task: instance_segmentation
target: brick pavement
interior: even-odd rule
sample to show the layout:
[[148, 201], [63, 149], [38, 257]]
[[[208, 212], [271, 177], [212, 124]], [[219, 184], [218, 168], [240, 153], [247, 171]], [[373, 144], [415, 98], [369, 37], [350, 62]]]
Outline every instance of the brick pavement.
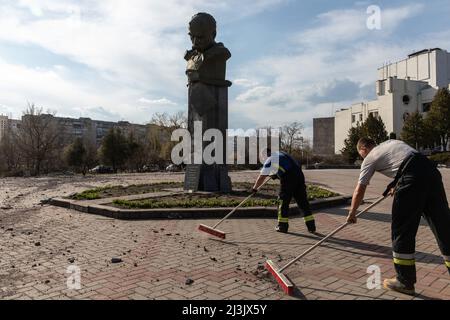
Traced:
[[[2, 205], [6, 203], [13, 208], [0, 211], [0, 299], [318, 299], [413, 299], [407, 296], [378, 289], [367, 290], [367, 266], [379, 265], [383, 278], [393, 276], [390, 243], [390, 199], [360, 219], [358, 224], [347, 228], [285, 272], [298, 288], [295, 297], [286, 297], [272, 279], [260, 269], [266, 259], [270, 258], [281, 265], [321, 239], [317, 236], [307, 234], [301, 218], [291, 219], [291, 234], [283, 235], [273, 231], [275, 221], [268, 219], [232, 219], [225, 222], [220, 228], [228, 233], [226, 241], [220, 241], [196, 230], [198, 223], [212, 224], [217, 220], [178, 220], [120, 221], [54, 207], [37, 205], [40, 199], [81, 190], [91, 186], [121, 183], [140, 183], [170, 179], [174, 181], [181, 179], [179, 174], [148, 175], [126, 175], [93, 177], [13, 179], [2, 179], [0, 199]], [[426, 224], [420, 226], [417, 239], [418, 299], [450, 299], [450, 280], [433, 236]], [[314, 181], [345, 193], [351, 193], [358, 171], [319, 170], [305, 172], [308, 181]], [[332, 230], [344, 221], [347, 208], [334, 208], [315, 213], [319, 231], [322, 235]], [[67, 289], [67, 266], [78, 266], [81, 271], [81, 290]], [[388, 180], [377, 174], [368, 191], [368, 198], [376, 198]], [[234, 181], [244, 181], [255, 178], [255, 172], [240, 172], [231, 174]], [[450, 186], [450, 170], [443, 170], [446, 187]], [[114, 264], [110, 262], [113, 257], [121, 258], [123, 262]], [[186, 284], [187, 277], [195, 281], [191, 285]]]

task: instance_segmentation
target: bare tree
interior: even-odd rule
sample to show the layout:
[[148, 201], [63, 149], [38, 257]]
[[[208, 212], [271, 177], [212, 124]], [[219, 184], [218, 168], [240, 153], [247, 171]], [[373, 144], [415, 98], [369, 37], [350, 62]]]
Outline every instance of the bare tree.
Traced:
[[297, 149], [300, 149], [301, 145], [301, 134], [303, 129], [303, 125], [299, 122], [293, 122], [283, 126], [281, 132], [281, 148], [287, 152], [290, 153]]
[[170, 162], [170, 156], [172, 148], [176, 145], [176, 142], [171, 141], [171, 135], [174, 130], [181, 128], [187, 128], [187, 117], [185, 112], [178, 112], [174, 114], [169, 114], [165, 112], [163, 113], [155, 113], [149, 123], [148, 138], [148, 144], [146, 148], [150, 155], [150, 161], [159, 163]]
[[156, 125], [162, 128], [167, 128], [172, 130], [180, 128], [186, 128], [187, 126], [187, 117], [185, 112], [180, 111], [174, 114], [169, 114], [165, 112], [163, 113], [157, 113], [153, 114], [152, 118], [149, 123], [150, 124]]
[[20, 156], [18, 148], [16, 142], [15, 144], [12, 128], [8, 125], [2, 138], [0, 142], [0, 171], [8, 173], [14, 173], [20, 166]]
[[22, 122], [20, 127], [14, 136], [15, 140], [27, 167], [27, 168], [31, 169], [33, 174], [39, 175], [44, 164], [51, 160], [56, 150], [60, 144], [58, 140], [60, 135], [59, 136], [58, 124], [54, 118], [54, 114], [43, 114], [42, 108], [36, 108], [34, 104], [29, 104], [22, 118]]
[[160, 127], [167, 127], [169, 126], [169, 122], [168, 118], [170, 116], [166, 113], [162, 113], [156, 112], [158, 113], [154, 113], [149, 123]]

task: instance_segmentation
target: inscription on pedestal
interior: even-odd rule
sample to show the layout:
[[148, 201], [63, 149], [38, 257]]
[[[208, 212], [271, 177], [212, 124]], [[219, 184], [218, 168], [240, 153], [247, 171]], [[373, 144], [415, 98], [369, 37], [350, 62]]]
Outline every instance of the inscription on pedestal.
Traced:
[[184, 190], [193, 191], [195, 191], [194, 192], [198, 190], [200, 181], [201, 165], [188, 165], [186, 166], [185, 177], [184, 186]]

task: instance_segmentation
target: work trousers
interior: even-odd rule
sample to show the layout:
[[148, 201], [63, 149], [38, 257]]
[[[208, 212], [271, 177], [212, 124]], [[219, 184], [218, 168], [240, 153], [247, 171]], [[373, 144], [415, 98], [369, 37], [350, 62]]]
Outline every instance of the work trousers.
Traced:
[[435, 237], [444, 258], [445, 264], [450, 274], [450, 212], [440, 172], [432, 162], [423, 155], [418, 154], [413, 157], [410, 162], [405, 168], [402, 175], [399, 180], [394, 197], [392, 211], [392, 229], [393, 258], [398, 280], [406, 285], [411, 285], [416, 282], [415, 251], [415, 239], [422, 216], [425, 218]]
[[285, 176], [280, 179], [279, 207], [278, 208], [278, 221], [279, 225], [288, 223], [289, 219], [289, 206], [292, 198], [294, 198], [303, 215], [305, 222], [309, 229], [312, 229], [314, 225], [314, 219], [307, 196], [305, 180], [303, 173], [300, 170], [292, 172], [287, 172]]

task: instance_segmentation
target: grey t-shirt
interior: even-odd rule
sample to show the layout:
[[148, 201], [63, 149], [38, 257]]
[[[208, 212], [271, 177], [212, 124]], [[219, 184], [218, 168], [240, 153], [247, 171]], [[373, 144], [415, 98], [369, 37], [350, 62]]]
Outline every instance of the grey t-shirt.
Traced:
[[416, 150], [400, 140], [389, 140], [375, 147], [367, 156], [364, 160], [361, 166], [361, 170], [359, 180], [359, 184], [367, 186], [375, 172], [376, 171], [381, 173], [390, 178], [395, 178], [397, 172], [403, 161], [411, 154], [417, 152]]

